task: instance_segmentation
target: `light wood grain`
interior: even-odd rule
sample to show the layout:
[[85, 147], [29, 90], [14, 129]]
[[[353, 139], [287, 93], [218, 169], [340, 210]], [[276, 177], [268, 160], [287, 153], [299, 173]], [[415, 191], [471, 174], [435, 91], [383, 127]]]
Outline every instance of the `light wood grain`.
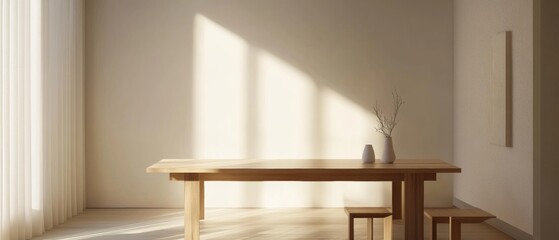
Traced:
[[424, 211], [426, 217], [430, 219], [435, 219], [439, 223], [448, 223], [449, 216], [456, 220], [460, 221], [464, 223], [479, 223], [487, 220], [491, 218], [495, 218], [495, 216], [481, 209], [475, 208], [470, 209], [448, 208], [428, 208]]
[[196, 181], [185, 181], [184, 184], [185, 189], [184, 194], [185, 204], [184, 221], [185, 225], [184, 232], [185, 239], [199, 240], [200, 238], [199, 226], [200, 216], [200, 204], [199, 199], [200, 182]]
[[205, 218], [205, 185], [204, 181], [200, 181], [200, 185], [199, 190], [200, 196], [199, 200], [200, 206], [200, 220], [204, 220]]
[[393, 237], [393, 216], [389, 216], [385, 218], [384, 219], [384, 239], [387, 240], [391, 240]]
[[367, 240], [373, 240], [374, 232], [374, 223], [373, 218], [367, 218]]
[[360, 159], [259, 159], [251, 160], [239, 159], [224, 160], [206, 159], [164, 159], [146, 168], [148, 173], [218, 173], [223, 174], [227, 173], [236, 174], [256, 173], [267, 174], [273, 173], [278, 174], [293, 174], [294, 172], [304, 174], [333, 174], [348, 173], [360, 175], [374, 174], [407, 173], [457, 173], [461, 171], [458, 167], [440, 160], [432, 159], [397, 160], [392, 164], [384, 164], [380, 163], [368, 164], [363, 164]]
[[388, 209], [379, 207], [347, 207], [343, 208], [348, 216], [348, 224], [349, 228], [348, 230], [349, 240], [353, 240], [355, 235], [354, 232], [354, 220], [358, 218], [367, 218], [367, 239], [372, 240], [374, 235], [373, 226], [373, 219], [378, 218], [384, 219], [384, 239], [392, 239], [392, 213]]
[[348, 207], [344, 208], [344, 210], [349, 217], [360, 218], [383, 218], [392, 215], [391, 211], [385, 208], [381, 207]]
[[474, 208], [472, 209], [444, 208], [429, 208], [424, 211], [427, 218], [431, 219], [431, 239], [433, 240], [437, 239], [437, 224], [442, 223], [449, 223], [449, 238], [454, 240], [461, 239], [461, 233], [462, 223], [481, 223], [491, 218], [495, 218], [495, 216], [483, 210]]
[[[462, 171], [458, 167], [440, 160], [433, 159], [397, 160], [391, 164], [376, 163], [372, 164], [363, 164], [360, 159], [276, 159], [272, 160], [260, 159], [221, 160], [203, 159], [165, 159], [147, 168], [147, 172], [154, 173], [169, 173], [171, 180], [190, 182], [209, 181], [401, 181], [405, 181], [405, 207], [406, 239], [421, 239], [423, 234], [423, 224], [424, 180], [436, 180], [436, 173], [456, 173]], [[196, 211], [199, 219], [200, 209], [200, 202], [199, 188], [192, 192], [199, 203], [188, 212]], [[186, 240], [198, 239], [198, 236], [185, 235]], [[192, 215], [188, 215], [191, 221], [185, 224], [193, 224], [194, 219]], [[199, 227], [193, 225], [188, 228], [193, 229]], [[188, 234], [196, 234], [191, 229]], [[190, 200], [185, 197], [185, 202]], [[185, 204], [186, 208], [190, 204]]]
[[[354, 174], [349, 171], [341, 171], [337, 173], [326, 174], [315, 172], [308, 173], [302, 169], [298, 171], [282, 172], [271, 172], [264, 174], [260, 172], [258, 173], [252, 173], [248, 172], [243, 174], [239, 173], [170, 173], [170, 180], [175, 181], [393, 181], [400, 182], [400, 185], [404, 179], [404, 175], [399, 173], [362, 174]], [[423, 178], [427, 181], [432, 181], [436, 180], [436, 173], [425, 173]], [[397, 189], [392, 193], [400, 195], [393, 198], [393, 199], [401, 204], [402, 195], [400, 186], [400, 190]]]

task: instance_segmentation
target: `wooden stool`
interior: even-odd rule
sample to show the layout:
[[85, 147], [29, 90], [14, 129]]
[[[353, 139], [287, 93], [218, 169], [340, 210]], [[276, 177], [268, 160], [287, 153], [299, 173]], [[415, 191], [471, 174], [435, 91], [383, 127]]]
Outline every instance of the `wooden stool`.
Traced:
[[373, 240], [373, 218], [384, 218], [384, 240], [392, 239], [392, 214], [389, 210], [385, 208], [375, 207], [345, 207], [345, 211], [349, 218], [349, 240], [354, 240], [354, 218], [367, 218], [367, 240]]
[[480, 209], [469, 209], [447, 208], [433, 208], [429, 209], [424, 209], [425, 216], [431, 219], [431, 239], [436, 240], [437, 236], [437, 223], [449, 223], [449, 240], [461, 240], [461, 223], [481, 223], [491, 218], [495, 218], [495, 216]]

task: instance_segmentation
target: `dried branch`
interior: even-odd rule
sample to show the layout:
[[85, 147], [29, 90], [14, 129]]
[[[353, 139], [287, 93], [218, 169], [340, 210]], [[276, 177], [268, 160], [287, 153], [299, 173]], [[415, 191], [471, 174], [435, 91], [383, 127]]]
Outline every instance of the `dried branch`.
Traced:
[[375, 129], [386, 137], [390, 137], [394, 129], [399, 122], [397, 118], [401, 106], [405, 103], [399, 94], [395, 90], [392, 94], [394, 111], [392, 115], [386, 116], [382, 110], [379, 106], [377, 102], [373, 108], [373, 112], [377, 117], [377, 121], [379, 122], [379, 126]]

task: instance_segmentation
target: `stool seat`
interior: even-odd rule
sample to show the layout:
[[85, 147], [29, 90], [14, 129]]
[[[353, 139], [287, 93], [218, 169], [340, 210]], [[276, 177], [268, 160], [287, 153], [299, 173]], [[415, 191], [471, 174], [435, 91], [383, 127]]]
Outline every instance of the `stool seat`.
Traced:
[[344, 210], [349, 216], [353, 216], [355, 218], [383, 218], [392, 215], [391, 210], [390, 212], [387, 208], [379, 207], [348, 207], [344, 208]]
[[451, 240], [461, 240], [461, 223], [481, 223], [487, 220], [496, 217], [488, 212], [475, 208], [470, 209], [448, 208], [429, 208], [424, 210], [424, 214], [427, 218], [431, 219], [432, 224], [431, 227], [431, 239], [435, 240], [437, 236], [437, 223], [449, 223], [449, 232]]
[[349, 218], [349, 240], [354, 240], [354, 218], [367, 218], [367, 240], [373, 240], [373, 218], [384, 218], [384, 239], [392, 239], [392, 212], [386, 208], [376, 207], [346, 207], [344, 209]]

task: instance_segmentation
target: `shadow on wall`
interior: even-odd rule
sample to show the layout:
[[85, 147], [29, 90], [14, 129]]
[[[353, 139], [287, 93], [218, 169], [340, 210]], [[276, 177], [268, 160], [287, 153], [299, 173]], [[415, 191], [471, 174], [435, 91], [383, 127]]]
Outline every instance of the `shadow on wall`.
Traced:
[[[349, 4], [338, 1], [195, 1], [193, 61], [193, 155], [198, 158], [358, 158], [365, 143], [373, 143], [379, 155], [382, 137], [374, 132], [376, 123], [370, 109], [377, 99], [384, 105], [389, 106], [391, 93], [394, 88], [409, 102], [401, 115], [404, 120], [394, 134], [400, 157], [427, 157], [450, 158], [450, 154], [439, 148], [450, 138], [445, 132], [451, 111], [441, 113], [440, 108], [451, 109], [451, 84], [441, 67], [453, 69], [448, 56], [432, 50], [442, 41], [433, 41], [439, 36], [426, 30], [444, 30], [446, 25], [427, 20], [424, 15], [433, 14], [434, 1], [425, 4], [422, 9], [402, 1], [392, 1], [379, 4], [372, 1], [356, 1]], [[359, 204], [388, 205], [390, 187], [381, 184], [353, 183], [207, 183], [208, 205], [267, 207], [291, 206], [326, 207]], [[218, 198], [224, 194], [231, 197], [222, 202]], [[245, 195], [239, 196], [237, 191], [243, 191]], [[292, 194], [302, 192], [309, 193], [304, 195]]]

